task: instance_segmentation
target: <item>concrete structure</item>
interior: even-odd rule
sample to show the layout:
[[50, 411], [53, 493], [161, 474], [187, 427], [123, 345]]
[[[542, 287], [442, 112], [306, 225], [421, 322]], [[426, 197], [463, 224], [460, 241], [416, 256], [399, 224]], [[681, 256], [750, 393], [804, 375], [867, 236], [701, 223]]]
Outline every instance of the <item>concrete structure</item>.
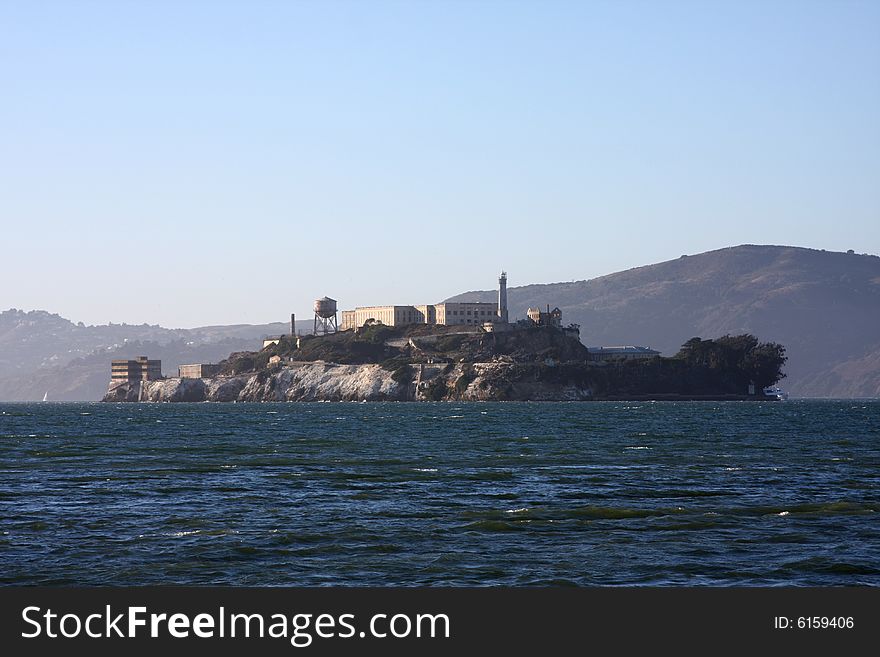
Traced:
[[557, 328], [561, 328], [562, 324], [562, 315], [561, 310], [557, 307], [551, 311], [548, 304], [546, 312], [542, 311], [538, 308], [529, 308], [527, 312], [528, 319], [539, 326], [547, 326]]
[[480, 302], [447, 302], [436, 304], [414, 305], [400, 305], [357, 307], [353, 310], [342, 311], [342, 331], [362, 327], [367, 321], [372, 320], [388, 326], [399, 326], [415, 324], [440, 325], [473, 325], [482, 326], [485, 322], [500, 323], [508, 323], [506, 273], [502, 271], [499, 281], [499, 290], [498, 303]]
[[500, 322], [497, 304], [481, 302], [450, 302], [446, 303], [412, 306], [383, 306], [359, 307], [353, 310], [342, 311], [342, 330], [358, 328], [371, 319], [388, 326], [399, 326], [415, 324], [442, 325], [481, 325], [485, 322]]
[[161, 369], [161, 360], [150, 360], [145, 356], [141, 356], [134, 360], [123, 360], [117, 359], [111, 361], [111, 381], [126, 381], [130, 382], [139, 381], [157, 380], [162, 378]]
[[575, 339], [580, 340], [580, 324], [569, 324], [569, 325], [561, 329], [564, 334]]
[[314, 335], [323, 334], [334, 333], [338, 330], [337, 323], [337, 301], [326, 296], [314, 301]]
[[507, 276], [505, 271], [502, 271], [499, 280], [498, 311], [498, 315], [501, 322], [508, 323], [509, 319], [508, 315], [507, 298]]
[[494, 333], [495, 332], [502, 332], [514, 330], [514, 325], [498, 321], [487, 321], [482, 324], [482, 329], [486, 332]]
[[[280, 344], [281, 340], [286, 336], [268, 336], [263, 339], [262, 344], [263, 349], [270, 346]], [[295, 317], [295, 313], [291, 313], [290, 318], [290, 336], [296, 336]], [[319, 301], [315, 301], [316, 305]]]
[[190, 378], [194, 379], [205, 378], [209, 378], [215, 376], [219, 373], [221, 367], [217, 364], [188, 364], [178, 366], [178, 378]]
[[659, 356], [660, 352], [644, 346], [630, 346], [592, 347], [588, 348], [590, 361], [621, 361], [626, 360], [649, 359]]

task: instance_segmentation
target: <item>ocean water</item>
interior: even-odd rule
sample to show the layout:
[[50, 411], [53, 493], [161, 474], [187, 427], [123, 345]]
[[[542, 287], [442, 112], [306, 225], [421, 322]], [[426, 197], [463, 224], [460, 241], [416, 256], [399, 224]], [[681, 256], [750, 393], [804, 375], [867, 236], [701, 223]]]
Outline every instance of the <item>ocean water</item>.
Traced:
[[880, 401], [791, 401], [779, 403], [582, 403], [0, 404], [0, 583], [8, 585], [120, 585], [159, 584], [308, 585], [880, 585]]

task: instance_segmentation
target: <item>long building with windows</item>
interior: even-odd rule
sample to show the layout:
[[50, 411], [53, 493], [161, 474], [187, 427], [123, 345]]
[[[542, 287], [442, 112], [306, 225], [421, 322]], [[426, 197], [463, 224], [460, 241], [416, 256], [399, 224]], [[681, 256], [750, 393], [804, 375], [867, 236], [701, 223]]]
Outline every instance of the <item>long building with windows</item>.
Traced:
[[608, 361], [641, 360], [650, 359], [659, 356], [661, 352], [648, 347], [628, 345], [626, 346], [588, 347], [589, 360], [594, 361]]
[[481, 325], [488, 322], [495, 323], [508, 323], [508, 314], [506, 296], [506, 273], [502, 272], [499, 282], [499, 302], [446, 302], [437, 304], [417, 305], [397, 305], [358, 307], [353, 310], [342, 311], [342, 331], [361, 327], [370, 320], [389, 326], [399, 326], [415, 324], [440, 325]]
[[480, 325], [486, 322], [501, 322], [497, 303], [474, 302], [466, 303], [460, 302], [409, 306], [399, 305], [360, 307], [342, 312], [341, 330], [360, 328], [370, 319], [388, 326], [398, 326], [416, 324], [441, 325]]

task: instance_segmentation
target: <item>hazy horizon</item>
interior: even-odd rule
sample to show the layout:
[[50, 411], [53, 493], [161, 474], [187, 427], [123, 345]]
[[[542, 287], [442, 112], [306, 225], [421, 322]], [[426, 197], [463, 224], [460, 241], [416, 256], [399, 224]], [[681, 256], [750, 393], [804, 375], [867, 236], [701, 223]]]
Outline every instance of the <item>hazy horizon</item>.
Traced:
[[172, 3], [56, 2], [8, 3], [0, 7], [0, 75], [7, 101], [0, 107], [0, 208], [5, 248], [0, 264], [0, 308], [42, 309], [85, 324], [159, 324], [170, 328], [285, 321], [292, 312], [307, 320], [313, 298], [330, 295], [344, 308], [360, 305], [436, 302], [461, 292], [494, 288], [500, 268], [509, 271], [509, 286], [587, 279], [692, 254], [749, 243], [880, 254], [880, 4], [871, 2], [439, 2]]

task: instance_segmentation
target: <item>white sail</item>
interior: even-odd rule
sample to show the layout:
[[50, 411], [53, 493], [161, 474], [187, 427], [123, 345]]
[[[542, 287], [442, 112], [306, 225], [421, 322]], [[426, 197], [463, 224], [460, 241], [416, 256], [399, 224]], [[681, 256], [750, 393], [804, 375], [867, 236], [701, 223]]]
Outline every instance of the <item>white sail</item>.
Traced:
[[47, 393], [45, 393], [42, 401], [45, 402], [48, 400], [48, 391], [45, 392]]

